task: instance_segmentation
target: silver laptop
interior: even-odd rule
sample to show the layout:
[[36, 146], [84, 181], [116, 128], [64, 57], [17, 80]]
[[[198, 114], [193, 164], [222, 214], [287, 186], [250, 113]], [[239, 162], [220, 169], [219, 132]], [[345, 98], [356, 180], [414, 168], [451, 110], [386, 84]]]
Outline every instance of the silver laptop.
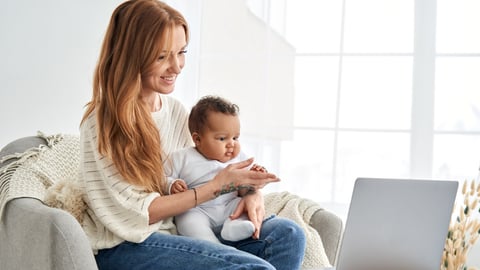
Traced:
[[358, 178], [355, 183], [341, 246], [335, 270], [421, 270], [440, 269], [441, 259], [458, 187], [458, 181], [430, 180]]

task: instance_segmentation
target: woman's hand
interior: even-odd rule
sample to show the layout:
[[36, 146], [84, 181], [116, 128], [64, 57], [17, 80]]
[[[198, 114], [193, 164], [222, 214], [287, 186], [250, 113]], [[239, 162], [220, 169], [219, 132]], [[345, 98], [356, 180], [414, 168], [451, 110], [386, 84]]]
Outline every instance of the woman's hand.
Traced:
[[263, 196], [259, 190], [254, 193], [246, 196], [242, 198], [233, 214], [229, 217], [234, 220], [244, 213], [246, 213], [250, 220], [254, 224], [255, 228], [255, 233], [251, 236], [255, 239], [259, 239], [261, 226], [265, 215], [265, 210]]
[[215, 194], [223, 194], [237, 190], [240, 187], [251, 187], [255, 190], [261, 189], [267, 184], [273, 182], [277, 182], [281, 180], [273, 174], [265, 171], [247, 170], [246, 168], [253, 163], [253, 158], [229, 165], [218, 173], [209, 183], [210, 185], [214, 185], [215, 190], [216, 188]]

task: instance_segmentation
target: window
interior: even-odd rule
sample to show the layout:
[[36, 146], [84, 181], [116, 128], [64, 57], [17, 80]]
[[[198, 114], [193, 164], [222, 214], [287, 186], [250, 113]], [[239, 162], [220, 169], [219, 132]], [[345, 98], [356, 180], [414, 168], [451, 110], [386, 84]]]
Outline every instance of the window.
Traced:
[[[201, 23], [221, 15], [216, 23], [241, 38], [234, 40], [235, 48], [221, 53], [225, 35], [218, 35], [213, 45], [202, 41], [199, 51], [201, 62], [216, 63], [217, 76], [199, 68], [200, 86], [211, 89], [221, 84], [223, 89], [229, 84], [236, 85], [239, 80], [232, 77], [232, 73], [236, 73], [253, 87], [262, 86], [254, 91], [256, 100], [261, 100], [253, 108], [241, 103], [241, 109], [255, 112], [247, 116], [247, 121], [286, 123], [282, 128], [286, 135], [276, 138], [254, 134], [241, 135], [244, 147], [271, 171], [279, 175], [283, 181], [265, 187], [268, 191], [289, 190], [333, 207], [338, 204], [346, 211], [354, 180], [360, 176], [407, 178], [453, 178], [462, 180], [475, 178], [480, 162], [480, 54], [480, 16], [480, 2], [471, 0], [331, 0], [327, 1], [307, 0], [245, 0], [249, 12], [255, 14], [256, 18], [250, 18], [248, 14], [235, 26], [236, 17], [229, 17], [228, 12], [210, 9], [246, 4], [239, 0], [224, 4], [220, 1], [204, 1], [204, 8]], [[266, 90], [270, 85], [288, 75], [288, 68], [277, 74], [267, 72], [282, 64], [291, 68], [293, 79], [292, 92]], [[278, 61], [278, 42], [283, 42], [292, 48], [292, 61]], [[259, 19], [272, 31], [265, 31], [263, 36], [247, 30], [250, 23]], [[249, 73], [252, 65], [243, 60], [264, 54], [260, 63], [271, 62], [271, 66], [255, 66], [255, 74]], [[234, 101], [241, 98], [245, 87], [232, 87], [233, 91], [220, 92]], [[260, 40], [268, 45], [265, 50], [253, 50], [246, 54]], [[215, 35], [213, 27], [202, 29], [202, 35]], [[237, 6], [235, 14], [245, 12]], [[269, 116], [265, 118], [254, 118], [265, 113]], [[212, 91], [200, 89], [200, 95]], [[286, 105], [275, 108], [271, 103]], [[225, 77], [225, 85], [217, 82]]]

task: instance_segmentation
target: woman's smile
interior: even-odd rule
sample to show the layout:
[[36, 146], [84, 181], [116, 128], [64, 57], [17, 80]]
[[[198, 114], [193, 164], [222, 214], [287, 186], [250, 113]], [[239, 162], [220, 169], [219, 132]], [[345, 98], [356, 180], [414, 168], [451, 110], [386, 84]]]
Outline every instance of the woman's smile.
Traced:
[[160, 78], [166, 82], [167, 84], [171, 84], [175, 83], [176, 76], [161, 76]]

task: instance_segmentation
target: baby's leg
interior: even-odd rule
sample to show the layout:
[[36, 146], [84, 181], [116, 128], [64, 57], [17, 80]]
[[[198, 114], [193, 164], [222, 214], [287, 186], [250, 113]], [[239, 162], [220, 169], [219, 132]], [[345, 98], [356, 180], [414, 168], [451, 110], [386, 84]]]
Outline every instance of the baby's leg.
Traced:
[[252, 236], [255, 230], [254, 224], [248, 219], [247, 215], [243, 214], [238, 218], [233, 220], [228, 217], [225, 222], [221, 231], [221, 235], [223, 239], [230, 241], [237, 241], [242, 240], [248, 238]]
[[198, 208], [195, 208], [175, 217], [175, 221], [177, 228], [178, 233], [182, 235], [191, 237], [199, 239], [208, 240], [213, 242], [220, 243], [220, 242], [215, 235], [212, 229], [209, 217], [205, 214], [201, 212]]

